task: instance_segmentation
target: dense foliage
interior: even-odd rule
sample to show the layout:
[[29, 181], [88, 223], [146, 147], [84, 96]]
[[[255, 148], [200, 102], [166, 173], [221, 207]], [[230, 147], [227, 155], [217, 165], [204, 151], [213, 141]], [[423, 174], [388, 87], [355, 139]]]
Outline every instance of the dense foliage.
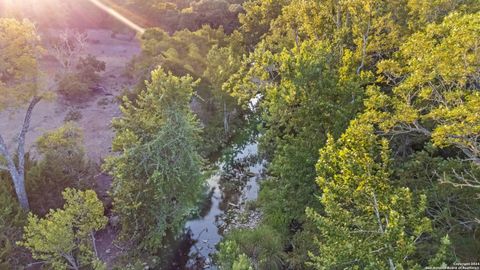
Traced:
[[126, 100], [122, 108], [123, 116], [114, 122], [116, 134], [113, 144], [114, 149], [121, 155], [108, 158], [106, 166], [114, 178], [112, 190], [115, 211], [120, 217], [123, 238], [142, 249], [149, 250], [153, 253], [167, 243], [165, 241], [170, 235], [176, 236], [181, 232], [185, 219], [194, 208], [203, 186], [201, 171], [202, 160], [198, 153], [199, 123], [190, 111], [189, 105], [196, 82], [190, 76], [177, 77], [159, 68], [152, 72], [152, 77], [134, 103]]
[[[82, 130], [70, 122], [54, 131], [47, 132], [38, 139], [36, 145], [37, 152], [41, 155], [41, 159], [31, 165], [28, 171], [26, 182], [28, 195], [32, 205], [32, 211], [38, 214], [44, 215], [51, 209], [60, 208], [63, 204], [62, 193], [67, 187], [84, 188], [91, 187], [95, 170], [95, 166], [87, 159], [83, 145]], [[49, 196], [45, 196], [48, 192]]]
[[[270, 177], [263, 182], [259, 201], [265, 214], [263, 223], [281, 233], [285, 249], [284, 267], [326, 269], [337, 267], [392, 268], [389, 257], [395, 268], [433, 265], [452, 260], [475, 260], [479, 244], [475, 237], [478, 226], [478, 209], [474, 202], [478, 186], [478, 122], [476, 94], [479, 84], [478, 18], [479, 4], [475, 1], [249, 1], [244, 4], [247, 13], [240, 15], [241, 25], [234, 34], [248, 53], [238, 71], [222, 86], [245, 105], [253, 98], [260, 98], [258, 108], [264, 122], [261, 129], [263, 150], [269, 161]], [[384, 240], [380, 228], [362, 229], [374, 225], [375, 215], [367, 193], [376, 190], [383, 198], [377, 197], [379, 204], [389, 205], [378, 211], [385, 229], [385, 220], [399, 219]], [[379, 136], [378, 140], [384, 142], [382, 147], [372, 145], [368, 151], [353, 147], [371, 136]], [[358, 247], [362, 242], [367, 246], [349, 251], [349, 247]], [[373, 233], [357, 234], [354, 230], [364, 230]], [[332, 135], [330, 142], [325, 146], [327, 133]], [[251, 263], [256, 259], [246, 254]], [[378, 232], [378, 242], [373, 240]]]
[[316, 239], [318, 243], [318, 255], [312, 256], [312, 266], [318, 269], [327, 268], [348, 267], [366, 269], [396, 269], [406, 268], [411, 269], [417, 267], [415, 260], [410, 259], [415, 252], [417, 243], [422, 240], [422, 235], [431, 230], [430, 220], [425, 216], [426, 198], [423, 194], [418, 194], [416, 199], [408, 188], [396, 188], [392, 186], [389, 144], [386, 139], [380, 140], [374, 133], [373, 126], [361, 124], [354, 121], [336, 144], [331, 137], [321, 151], [317, 167], [318, 175], [317, 182], [322, 191], [321, 200], [323, 208], [321, 214], [310, 208], [306, 212], [318, 227], [318, 235]]
[[42, 51], [40, 47], [40, 39], [33, 24], [26, 20], [22, 22], [14, 19], [0, 18], [0, 62], [2, 63], [0, 67], [0, 93], [2, 93], [0, 97], [0, 110], [29, 101], [32, 96], [37, 94], [38, 88], [38, 75], [39, 71], [37, 58]]
[[[14, 109], [28, 102], [30, 102], [25, 114], [23, 124], [18, 123], [19, 129], [16, 142], [16, 151], [12, 151], [11, 147], [5, 140], [3, 130], [0, 134], [0, 170], [9, 172], [18, 201], [23, 209], [28, 210], [29, 204], [25, 186], [25, 142], [34, 108], [46, 94], [45, 91], [40, 91], [40, 72], [38, 58], [43, 51], [40, 45], [40, 39], [36, 31], [34, 24], [27, 20], [19, 21], [15, 19], [5, 18], [0, 18], [0, 66], [0, 112], [10, 109]], [[17, 158], [15, 161], [15, 154]]]
[[[478, 203], [480, 184], [480, 2], [476, 0], [350, 0], [181, 0], [114, 0], [111, 5], [136, 20], [140, 16], [148, 28], [140, 38], [141, 53], [132, 60], [125, 72], [138, 84], [121, 101], [121, 116], [113, 120], [114, 137], [111, 155], [103, 166], [112, 177], [113, 220], [119, 219], [119, 239], [130, 265], [142, 265], [147, 259], [152, 259], [154, 267], [163, 268], [188, 219], [198, 208], [205, 185], [203, 168], [207, 159], [239, 137], [243, 128], [257, 133], [262, 157], [267, 161], [267, 174], [262, 180], [258, 202], [261, 219], [252, 229], [228, 230], [214, 260], [221, 270], [313, 269], [417, 269], [448, 266], [455, 262], [475, 262], [480, 254], [480, 207]], [[27, 172], [27, 191], [35, 212], [47, 216], [39, 218], [31, 214], [27, 220], [14, 198], [11, 184], [0, 187], [0, 267], [19, 264], [12, 257], [22, 250], [14, 243], [21, 238], [21, 227], [27, 223], [22, 244], [37, 258], [48, 261], [53, 268], [103, 268], [103, 264], [96, 258], [92, 232], [104, 227], [103, 207], [92, 191], [67, 190], [64, 194], [66, 202], [63, 210], [48, 210], [60, 207], [64, 201], [58, 195], [66, 188], [88, 189], [93, 170], [80, 143], [81, 131], [69, 124], [43, 136], [37, 142], [38, 160], [31, 162], [20, 147], [18, 156], [3, 149], [0, 168], [13, 173], [0, 175], [0, 180], [15, 183], [16, 164]], [[39, 40], [32, 23], [0, 18], [0, 110], [24, 103], [37, 95]], [[99, 73], [105, 69], [105, 64], [90, 56], [82, 59], [59, 79], [59, 91], [77, 100], [99, 81]]]
[[150, 72], [159, 65], [167, 71], [177, 76], [189, 75], [196, 79], [200, 79], [200, 83], [194, 87], [195, 94], [192, 103], [192, 109], [205, 125], [203, 136], [205, 144], [200, 151], [206, 155], [210, 154], [224, 147], [238, 132], [239, 127], [244, 123], [242, 116], [244, 111], [239, 107], [234, 99], [221, 89], [223, 84], [238, 68], [240, 57], [236, 52], [237, 48], [233, 41], [229, 43], [229, 38], [224, 32], [223, 28], [214, 29], [209, 26], [205, 26], [194, 32], [187, 30], [179, 31], [171, 35], [158, 28], [149, 29], [141, 36], [142, 46], [142, 53], [132, 60], [128, 73], [139, 80], [138, 92], [144, 88], [144, 81], [149, 78]]
[[159, 25], [167, 31], [172, 33], [179, 30], [185, 29], [196, 31], [204, 25], [208, 25], [214, 28], [223, 27], [229, 32], [233, 31], [238, 25], [238, 14], [244, 10], [240, 4], [245, 0], [201, 0], [197, 1], [187, 0], [155, 0], [151, 1], [137, 0], [114, 0], [118, 5], [134, 11], [147, 18], [149, 24], [154, 25]]
[[5, 174], [0, 174], [0, 181], [2, 181], [0, 188], [0, 201], [1, 205], [0, 218], [0, 269], [13, 269], [17, 267], [21, 267], [25, 262], [27, 255], [16, 245], [16, 241], [21, 240], [22, 234], [22, 228], [26, 222], [26, 214], [20, 207], [18, 203], [12, 194], [13, 194], [11, 185], [7, 185], [3, 184], [4, 181], [11, 181]]
[[95, 243], [94, 232], [104, 228], [107, 222], [107, 218], [103, 216], [103, 204], [97, 197], [93, 190], [81, 191], [73, 189], [66, 189], [63, 193], [65, 204], [63, 209], [51, 210], [45, 218], [39, 218], [31, 213], [28, 218], [28, 223], [25, 227], [24, 236], [24, 241], [19, 243], [30, 250], [34, 258], [44, 260], [54, 269], [80, 269], [86, 266], [96, 270], [105, 269], [103, 264], [97, 257]]

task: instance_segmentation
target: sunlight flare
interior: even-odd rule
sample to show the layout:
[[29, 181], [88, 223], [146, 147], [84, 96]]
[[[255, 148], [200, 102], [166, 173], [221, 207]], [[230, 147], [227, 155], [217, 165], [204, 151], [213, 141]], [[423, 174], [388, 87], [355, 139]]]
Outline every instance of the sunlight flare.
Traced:
[[89, 1], [96, 6], [109, 14], [127, 26], [141, 34], [145, 33], [145, 29], [137, 24], [133, 22], [133, 21], [121, 14], [113, 8], [106, 4], [98, 0], [87, 0]]

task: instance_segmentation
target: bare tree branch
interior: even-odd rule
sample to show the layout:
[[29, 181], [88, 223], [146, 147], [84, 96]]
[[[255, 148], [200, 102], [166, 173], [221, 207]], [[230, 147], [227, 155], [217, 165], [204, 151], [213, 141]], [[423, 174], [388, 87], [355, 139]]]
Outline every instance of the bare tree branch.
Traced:
[[54, 57], [58, 60], [64, 69], [64, 72], [69, 72], [77, 60], [77, 59], [84, 50], [86, 46], [87, 42], [87, 35], [82, 33], [68, 30], [61, 32], [56, 43], [52, 45], [52, 53]]
[[446, 175], [441, 176], [435, 172], [439, 177], [440, 178], [440, 182], [445, 184], [449, 184], [455, 187], [464, 188], [464, 187], [471, 188], [480, 189], [480, 179], [479, 179], [472, 173], [468, 171], [467, 171], [460, 173], [453, 169], [453, 173], [456, 181], [447, 180], [445, 176]]
[[362, 51], [361, 62], [359, 66], [356, 71], [356, 74], [359, 75], [365, 64], [365, 60], [367, 53], [368, 38], [370, 33], [371, 24], [372, 16], [371, 11], [369, 15], [367, 27], [365, 32], [362, 36]]

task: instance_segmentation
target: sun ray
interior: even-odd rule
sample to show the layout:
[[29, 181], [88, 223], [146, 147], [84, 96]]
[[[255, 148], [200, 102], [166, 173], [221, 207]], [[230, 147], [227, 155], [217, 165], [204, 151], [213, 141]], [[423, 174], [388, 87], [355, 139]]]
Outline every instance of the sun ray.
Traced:
[[[103, 2], [99, 0], [87, 0], [99, 8], [115, 18], [122, 23], [141, 34], [145, 33], [145, 28], [142, 27], [125, 16], [112, 7], [113, 5], [107, 1]], [[138, 17], [131, 13], [130, 12], [129, 17], [134, 18]]]

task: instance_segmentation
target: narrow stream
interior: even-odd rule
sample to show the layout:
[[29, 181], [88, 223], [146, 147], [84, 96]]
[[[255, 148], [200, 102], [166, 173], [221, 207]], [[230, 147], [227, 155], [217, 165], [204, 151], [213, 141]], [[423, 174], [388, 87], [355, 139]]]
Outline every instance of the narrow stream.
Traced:
[[[257, 199], [259, 188], [259, 179], [261, 179], [266, 163], [258, 158], [258, 143], [255, 141], [251, 143], [235, 149], [234, 153], [231, 157], [224, 156], [218, 164], [218, 169], [216, 173], [208, 179], [208, 185], [210, 192], [204, 207], [198, 218], [188, 221], [185, 226], [187, 233], [187, 241], [189, 244], [182, 246], [186, 255], [188, 252], [188, 260], [185, 266], [178, 269], [217, 269], [213, 262], [213, 256], [217, 249], [217, 245], [222, 239], [225, 232], [234, 228], [250, 228], [255, 226], [260, 217], [260, 213], [253, 210], [246, 209], [247, 202], [252, 201]], [[246, 216], [246, 218], [240, 219], [240, 215]]]

